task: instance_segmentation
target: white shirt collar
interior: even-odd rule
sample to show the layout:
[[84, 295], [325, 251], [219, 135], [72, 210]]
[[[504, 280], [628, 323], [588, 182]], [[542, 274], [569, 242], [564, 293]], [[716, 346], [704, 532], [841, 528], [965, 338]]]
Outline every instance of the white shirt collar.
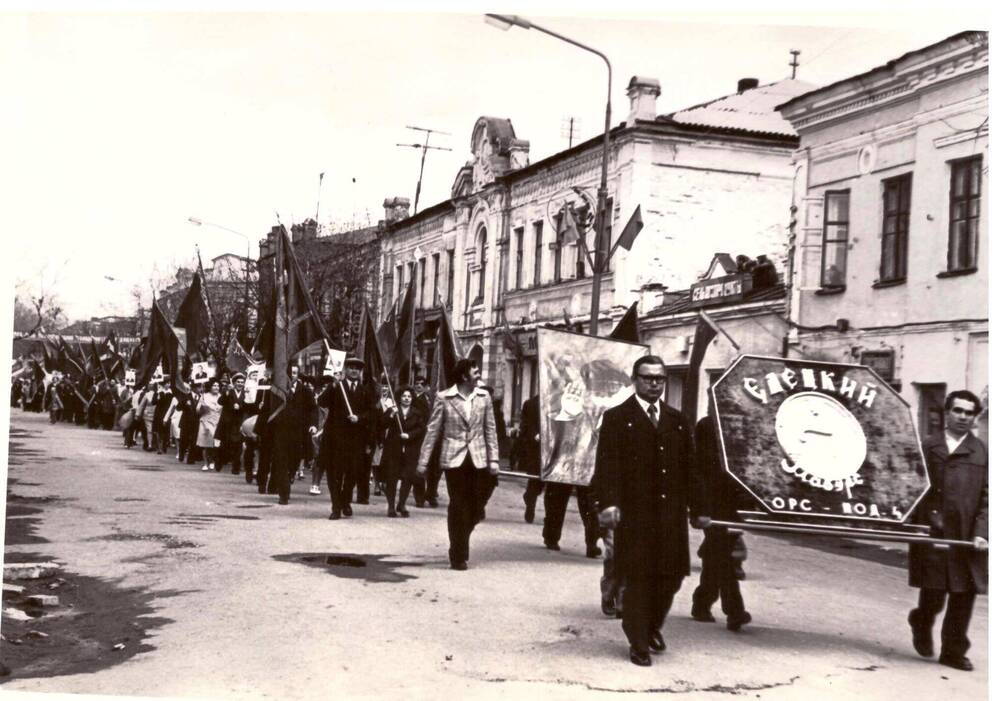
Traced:
[[[441, 396], [448, 397], [461, 396], [457, 384], [453, 385], [443, 392]], [[470, 395], [470, 398], [476, 396], [489, 396], [489, 393], [484, 389], [480, 387], [476, 387]]]
[[[642, 399], [638, 394], [634, 394], [635, 398], [640, 405], [644, 413], [648, 414], [649, 408], [653, 403]], [[662, 411], [661, 402], [658, 400], [656, 400], [656, 405], [657, 415], [659, 416]]]

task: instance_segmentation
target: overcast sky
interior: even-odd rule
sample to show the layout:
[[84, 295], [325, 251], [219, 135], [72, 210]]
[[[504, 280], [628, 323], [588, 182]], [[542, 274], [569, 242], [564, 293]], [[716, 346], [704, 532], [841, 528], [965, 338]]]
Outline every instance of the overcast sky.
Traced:
[[[192, 215], [248, 235], [252, 254], [279, 214], [285, 223], [316, 215], [318, 174], [324, 172], [319, 221], [376, 223], [386, 196], [414, 197], [420, 151], [395, 145], [422, 140], [407, 124], [441, 130], [430, 143], [453, 150], [428, 153], [420, 209], [448, 198], [455, 174], [468, 158], [471, 129], [479, 115], [511, 118], [518, 138], [530, 140], [532, 162], [565, 148], [564, 122], [570, 115], [582, 121], [582, 137], [594, 136], [602, 127], [606, 77], [599, 59], [534, 31], [494, 29], [479, 14], [278, 12], [114, 13], [56, 11], [38, 14], [0, 13], [0, 76], [5, 87], [3, 177], [8, 282], [36, 292], [40, 280], [55, 288], [70, 319], [133, 311], [129, 290], [192, 258], [197, 242], [206, 261], [225, 252], [246, 253], [247, 242], [236, 234], [187, 222]], [[613, 65], [613, 125], [626, 118], [626, 85], [633, 74], [659, 78], [662, 88], [657, 111], [665, 113], [734, 92], [739, 77], [756, 77], [763, 83], [790, 77], [789, 49], [800, 49], [799, 78], [819, 86], [863, 71], [962, 30], [987, 28], [984, 16], [943, 2], [948, 14], [891, 13], [880, 16], [707, 13], [657, 16], [575, 17], [524, 12], [529, 18], [605, 51]]]

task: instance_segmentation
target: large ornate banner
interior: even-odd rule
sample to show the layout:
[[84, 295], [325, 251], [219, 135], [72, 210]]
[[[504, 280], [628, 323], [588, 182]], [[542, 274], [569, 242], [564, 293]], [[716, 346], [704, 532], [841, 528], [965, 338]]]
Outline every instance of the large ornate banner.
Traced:
[[908, 404], [869, 367], [798, 359], [742, 355], [712, 387], [724, 463], [729, 474], [739, 481], [769, 513], [815, 522], [849, 520], [890, 526], [904, 524], [930, 485], [917, 431]]
[[594, 472], [597, 440], [603, 412], [627, 399], [633, 392], [631, 373], [633, 362], [649, 352], [648, 346], [549, 329], [538, 328], [539, 387], [541, 418], [540, 438], [542, 458], [541, 480], [579, 485], [589, 485]]

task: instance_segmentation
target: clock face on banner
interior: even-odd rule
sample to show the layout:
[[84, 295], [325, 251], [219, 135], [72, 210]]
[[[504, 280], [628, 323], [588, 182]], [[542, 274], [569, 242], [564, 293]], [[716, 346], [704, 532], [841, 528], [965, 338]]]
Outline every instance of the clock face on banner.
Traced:
[[917, 431], [908, 404], [870, 368], [862, 366], [746, 355], [740, 357], [712, 387], [721, 451], [727, 471], [772, 514], [791, 514], [809, 519], [848, 519], [903, 524], [930, 485]]

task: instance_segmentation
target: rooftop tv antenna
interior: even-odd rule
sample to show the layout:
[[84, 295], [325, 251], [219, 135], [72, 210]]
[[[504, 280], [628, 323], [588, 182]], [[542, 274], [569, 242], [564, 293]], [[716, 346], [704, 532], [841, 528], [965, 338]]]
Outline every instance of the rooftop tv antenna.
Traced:
[[405, 128], [417, 131], [425, 132], [425, 141], [423, 144], [417, 143], [407, 144], [397, 143], [397, 146], [422, 149], [420, 166], [420, 170], [414, 202], [413, 213], [416, 214], [420, 196], [426, 156], [428, 150], [432, 150], [451, 151], [452, 149], [444, 147], [432, 146], [428, 144], [432, 134], [438, 134], [450, 137], [450, 133], [409, 125]]

